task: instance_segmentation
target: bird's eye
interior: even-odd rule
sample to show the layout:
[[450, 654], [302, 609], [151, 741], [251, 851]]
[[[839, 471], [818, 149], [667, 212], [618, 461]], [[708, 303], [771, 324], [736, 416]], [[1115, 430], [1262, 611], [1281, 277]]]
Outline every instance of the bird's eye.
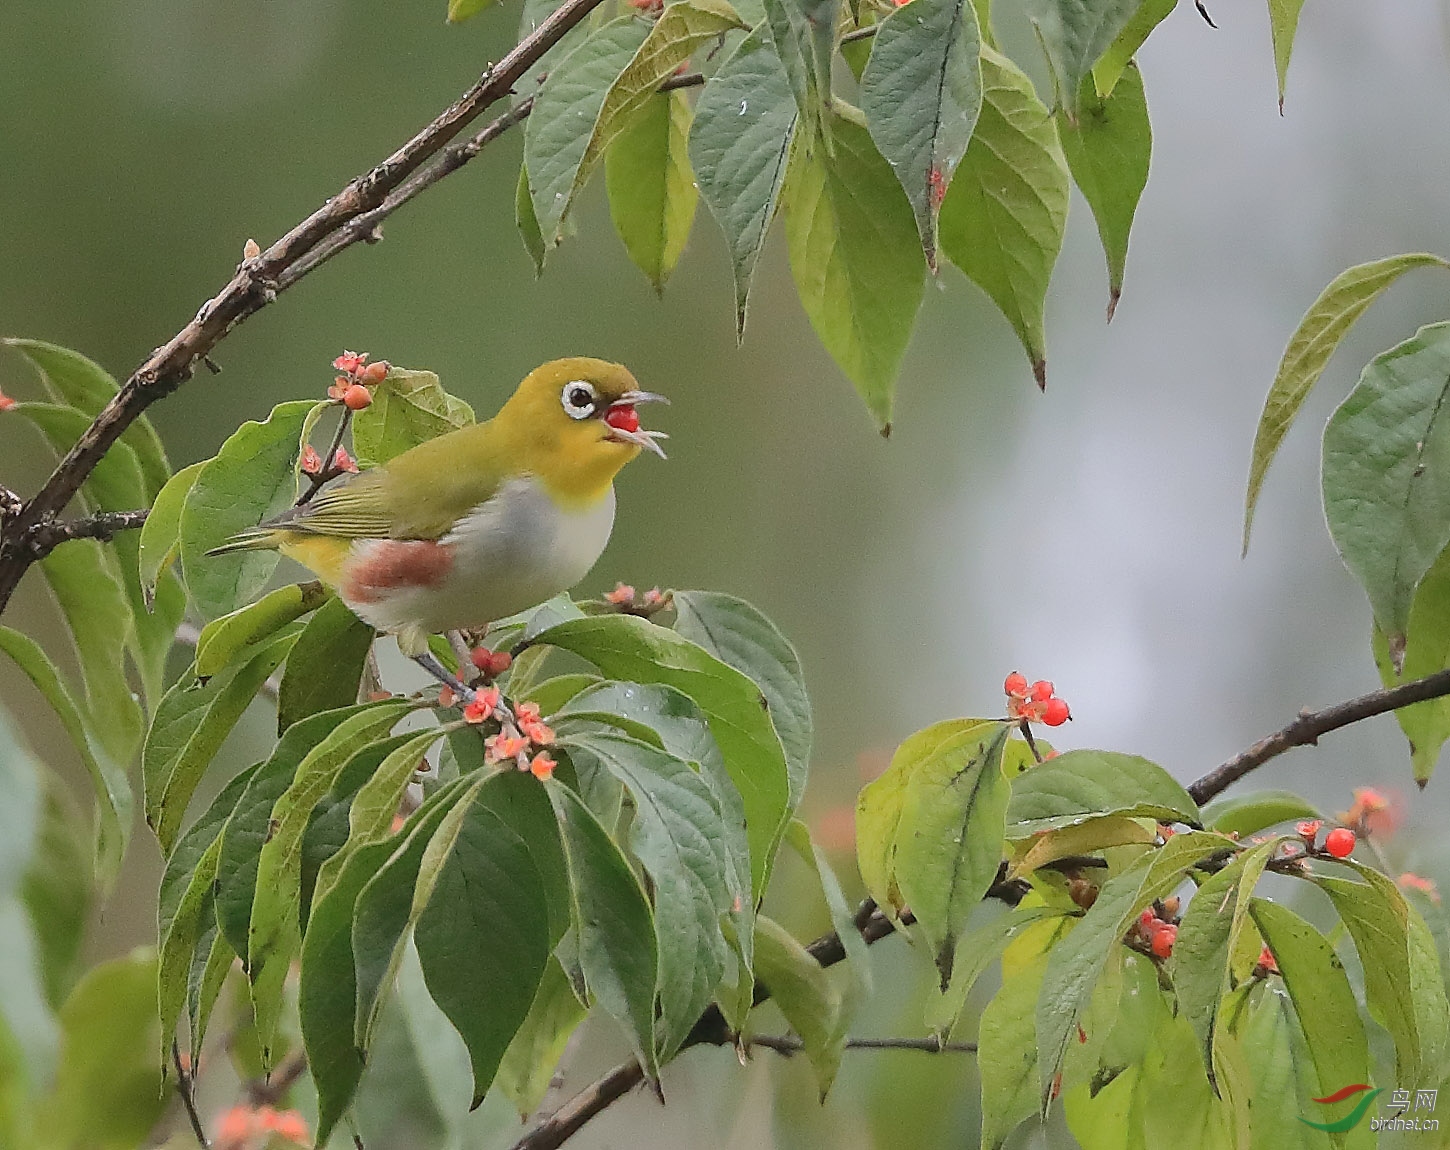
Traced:
[[571, 381], [564, 386], [561, 396], [562, 405], [567, 414], [574, 419], [584, 419], [594, 414], [597, 406], [597, 395], [592, 385], [583, 381]]

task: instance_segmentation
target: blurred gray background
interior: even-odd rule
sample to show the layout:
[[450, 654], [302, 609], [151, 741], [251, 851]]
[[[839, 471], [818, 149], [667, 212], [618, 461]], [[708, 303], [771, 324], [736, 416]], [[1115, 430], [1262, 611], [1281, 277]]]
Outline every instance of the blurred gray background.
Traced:
[[[321, 394], [343, 346], [435, 372], [484, 414], [537, 362], [565, 353], [617, 357], [676, 402], [656, 420], [673, 435], [669, 463], [644, 458], [623, 474], [615, 539], [583, 591], [633, 584], [727, 589], [763, 607], [800, 648], [816, 710], [818, 741], [806, 814], [835, 843], [857, 788], [907, 732], [944, 717], [994, 712], [1006, 671], [1053, 678], [1077, 719], [1056, 742], [1137, 751], [1188, 780], [1310, 706], [1374, 688], [1367, 602], [1334, 553], [1319, 509], [1318, 460], [1322, 423], [1372, 355], [1447, 314], [1447, 277], [1422, 270], [1395, 287], [1347, 339], [1271, 470], [1248, 559], [1238, 558], [1243, 488], [1254, 424], [1282, 348], [1302, 312], [1333, 275], [1353, 263], [1412, 249], [1443, 253], [1450, 166], [1446, 16], [1437, 4], [1306, 5], [1280, 118], [1265, 6], [1212, 4], [1216, 32], [1184, 0], [1140, 54], [1155, 134], [1151, 177], [1136, 219], [1122, 304], [1105, 326], [1106, 276], [1092, 218], [1077, 195], [1048, 301], [1049, 389], [1039, 395], [1010, 329], [978, 290], [949, 268], [928, 295], [899, 384], [894, 436], [885, 442], [805, 321], [776, 234], [759, 271], [744, 348], [735, 349], [725, 245], [703, 206], [686, 256], [661, 301], [623, 254], [596, 180], [577, 212], [578, 229], [536, 283], [511, 221], [521, 135], [516, 132], [388, 222], [385, 243], [348, 252], [236, 331], [216, 353], [223, 375], [202, 375], [151, 411], [176, 467], [211, 454], [230, 429], [282, 399]], [[123, 376], [226, 281], [248, 237], [267, 243], [432, 116], [513, 41], [514, 2], [455, 29], [444, 26], [442, 0], [17, 2], [0, 6], [0, 330], [77, 347]], [[706, 1146], [871, 1145], [874, 1131], [909, 1128], [923, 1146], [972, 1140], [973, 1075], [965, 1060], [855, 1055], [823, 1112], [803, 1065], [739, 1071], [730, 1052], [694, 1052], [665, 1078], [671, 1106], [633, 1098], [577, 1142], [588, 1147], [641, 1139]], [[1331, 811], [1347, 807], [1352, 783], [1371, 783], [1401, 796], [1406, 825], [1389, 847], [1396, 865], [1450, 881], [1450, 779], [1414, 796], [1404, 739], [1387, 716], [1275, 761], [1254, 782], [1299, 789]], [[96, 956], [151, 939], [156, 846], [138, 832], [120, 898], [98, 915]], [[861, 1033], [910, 1030], [920, 963], [895, 940], [876, 949], [880, 997]], [[51, 761], [65, 761], [63, 737], [21, 677], [0, 665], [0, 695]], [[30, 492], [49, 462], [28, 428], [0, 419], [4, 482]], [[7, 620], [51, 640], [55, 621], [32, 575]], [[271, 723], [259, 707], [232, 739], [229, 763], [251, 762]], [[0, 388], [23, 399], [37, 394], [21, 361], [0, 357]], [[615, 1050], [606, 1034], [587, 1041], [571, 1085]], [[1003, 38], [1020, 60], [1025, 37], [1003, 2]]]

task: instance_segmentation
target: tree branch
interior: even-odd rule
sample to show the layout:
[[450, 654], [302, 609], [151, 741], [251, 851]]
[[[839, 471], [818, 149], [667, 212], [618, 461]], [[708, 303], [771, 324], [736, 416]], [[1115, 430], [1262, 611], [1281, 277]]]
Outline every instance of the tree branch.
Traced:
[[[934, 1054], [947, 1053], [976, 1053], [978, 1044], [971, 1042], [940, 1042], [934, 1037], [918, 1038], [871, 1038], [849, 1039], [845, 1044], [845, 1050], [903, 1050]], [[804, 1051], [804, 1041], [793, 1035], [777, 1036], [753, 1036], [748, 1041], [747, 1046], [765, 1048], [788, 1057]]]
[[[6, 514], [0, 533], [0, 612], [33, 559], [22, 540], [31, 529], [50, 520], [64, 508], [112, 444], [148, 406], [177, 388], [234, 327], [275, 299], [277, 295], [347, 244], [373, 236], [378, 215], [365, 227], [345, 231], [353, 221], [372, 214], [483, 111], [506, 95], [563, 35], [582, 20], [602, 0], [567, 0], [448, 108], [381, 163], [356, 178], [259, 255], [244, 260], [222, 290], [204, 304], [191, 321], [140, 365], [59, 463], [39, 492], [12, 514]], [[304, 257], [342, 231], [350, 238], [305, 264]], [[506, 114], [495, 136], [526, 114]]]
[[149, 513], [146, 509], [124, 512], [106, 512], [64, 521], [49, 520], [38, 523], [26, 530], [17, 542], [19, 547], [32, 561], [42, 559], [62, 543], [80, 539], [92, 539], [108, 541], [122, 531], [138, 529], [143, 525]]

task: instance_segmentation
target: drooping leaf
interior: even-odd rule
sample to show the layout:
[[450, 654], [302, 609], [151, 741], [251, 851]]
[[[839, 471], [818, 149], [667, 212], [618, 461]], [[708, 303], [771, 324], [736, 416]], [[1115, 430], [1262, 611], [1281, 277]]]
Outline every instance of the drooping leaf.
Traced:
[[143, 594], [149, 600], [154, 600], [158, 582], [180, 553], [180, 523], [184, 503], [193, 485], [208, 461], [200, 461], [180, 470], [168, 480], [156, 497], [139, 535], [139, 558], [140, 578]]
[[547, 250], [534, 209], [526, 167], [521, 164], [515, 200], [515, 222], [522, 242], [533, 264], [536, 278], [542, 276]]
[[[1172, 1146], [1181, 1150], [1226, 1150], [1244, 1144], [1237, 1135], [1232, 1107], [1216, 1096], [1202, 1069], [1191, 1028], [1181, 1017], [1170, 1019], [1161, 1027], [1143, 1062], [1139, 1087], [1141, 1102], [1130, 1121], [1136, 1120], [1145, 1147]], [[1171, 1106], [1160, 1106], [1155, 1103], [1166, 1096], [1174, 1098]]]
[[983, 100], [976, 11], [967, 0], [914, 0], [890, 13], [881, 23], [873, 39], [870, 59], [861, 77], [861, 102], [871, 136], [901, 183], [912, 208], [928, 265], [937, 269], [937, 217], [943, 199], [970, 142]]
[[772, 998], [791, 1027], [802, 1040], [804, 1051], [815, 1072], [822, 1100], [827, 1095], [836, 1075], [844, 1049], [845, 1031], [839, 1024], [842, 997], [827, 972], [792, 935], [772, 919], [761, 914], [756, 925], [756, 969], [760, 980], [771, 988]]
[[1078, 100], [1083, 81], [1125, 28], [1143, 0], [1029, 0], [1026, 9], [1053, 71], [1057, 90], [1057, 100], [1070, 119], [1076, 119], [1079, 111]]
[[575, 995], [570, 981], [557, 960], [547, 962], [544, 975], [527, 1017], [515, 1035], [498, 1067], [494, 1083], [510, 1100], [524, 1119], [537, 1110], [549, 1088], [553, 1075], [570, 1037], [588, 1013]]
[[689, 142], [689, 152], [700, 194], [724, 232], [731, 256], [735, 290], [737, 341], [743, 337], [748, 296], [754, 269], [775, 213], [783, 183], [798, 114], [787, 73], [760, 27], [747, 36], [711, 77], [698, 97]]
[[981, 1144], [983, 1150], [998, 1150], [1017, 1126], [1037, 1112], [1038, 1106], [1035, 1012], [1047, 960], [1044, 956], [1022, 971], [1004, 979], [1003, 984], [982, 1012], [978, 1033], [978, 1061], [981, 1084], [982, 1125]]
[[593, 663], [607, 676], [627, 681], [670, 685], [694, 700], [703, 712], [724, 759], [725, 767], [743, 799], [749, 836], [753, 894], [759, 900], [777, 847], [792, 811], [789, 772], [780, 739], [773, 728], [761, 688], [743, 674], [672, 631], [631, 615], [605, 615], [563, 623], [542, 633], [537, 641], [569, 650]]
[[1245, 502], [1243, 549], [1246, 554], [1255, 509], [1267, 470], [1296, 415], [1348, 331], [1369, 306], [1406, 271], [1425, 266], [1450, 266], [1439, 257], [1424, 252], [1385, 258], [1350, 268], [1335, 278], [1324, 290], [1302, 318], [1282, 356], [1256, 429]]
[[205, 554], [232, 536], [285, 509], [294, 499], [294, 469], [299, 453], [300, 428], [314, 404], [309, 400], [279, 404], [264, 422], [246, 422], [225, 441], [217, 455], [202, 467], [185, 499], [180, 519], [180, 554], [190, 599], [207, 619], [219, 617], [256, 598], [273, 572], [279, 557], [272, 551], [243, 551], [213, 557]]
[[[92, 908], [94, 888], [91, 829], [77, 820], [64, 785], [48, 773], [43, 780], [43, 793], [36, 837], [20, 886], [20, 896], [29, 912], [48, 1003], [57, 1008], [71, 989], [78, 972], [81, 949]], [[4, 829], [15, 838], [7, 845], [18, 852], [29, 844], [15, 824], [31, 816], [22, 783], [4, 791], [8, 802], [15, 805], [14, 819]], [[0, 876], [12, 869], [8, 861], [0, 863]], [[8, 879], [0, 879], [0, 885], [8, 885]]]
[[373, 628], [354, 615], [342, 600], [334, 597], [326, 600], [302, 630], [287, 661], [278, 693], [278, 728], [279, 734], [301, 719], [319, 712], [349, 705], [357, 701], [360, 681], [375, 635]]
[[134, 797], [124, 769], [112, 762], [107, 755], [92, 739], [83, 713], [46, 654], [34, 640], [7, 627], [0, 626], [0, 647], [28, 677], [53, 709], [79, 755], [92, 783], [97, 809], [94, 859], [96, 883], [102, 895], [108, 893], [117, 874], [129, 840], [134, 807]]
[[190, 671], [184, 674], [159, 703], [142, 753], [142, 772], [145, 794], [145, 816], [165, 853], [171, 850], [193, 794], [221, 746], [261, 688], [286, 657], [296, 639], [296, 631], [289, 631], [260, 646], [247, 662], [230, 675], [216, 677], [205, 684], [197, 683]]
[[1282, 116], [1287, 74], [1297, 25], [1304, 0], [1268, 0], [1271, 33], [1278, 85], [1279, 110]]
[[1323, 1107], [1312, 1100], [1321, 1095], [1315, 1070], [1288, 996], [1278, 987], [1270, 985], [1250, 1009], [1241, 1031], [1243, 1051], [1255, 1085], [1256, 1098], [1279, 1101], [1254, 1109], [1252, 1150], [1330, 1150], [1330, 1135], [1299, 1120], [1305, 1114], [1317, 1121], [1327, 1121]]
[[1045, 386], [1046, 364], [1043, 306], [1050, 275], [1061, 246], [1069, 202], [1068, 172], [1051, 116], [1035, 95], [1030, 80], [1005, 57], [985, 47], [981, 58], [983, 103], [972, 141], [942, 205], [939, 226], [942, 253], [990, 296], [1012, 325], [1026, 351], [1039, 386]]
[[698, 195], [687, 151], [692, 114], [689, 99], [682, 90], [655, 94], [645, 101], [621, 130], [605, 154], [606, 185], [614, 227], [635, 265], [648, 277], [658, 293], [662, 292], [684, 249], [693, 222]]
[[555, 781], [548, 782], [548, 793], [559, 821], [569, 873], [579, 960], [588, 989], [595, 1002], [621, 1025], [646, 1076], [653, 1081], [659, 1073], [654, 1017], [659, 961], [653, 915], [639, 881], [602, 826], [574, 792]]
[[195, 676], [204, 681], [219, 673], [254, 644], [267, 638], [288, 624], [321, 606], [329, 597], [329, 592], [319, 583], [314, 581], [302, 584], [291, 584], [274, 590], [256, 602], [211, 622], [202, 629], [196, 646]]
[[[1382, 684], [1387, 688], [1437, 672], [1450, 665], [1450, 548], [1433, 563], [1416, 590], [1411, 606], [1401, 664], [1396, 668], [1385, 632], [1376, 625], [1372, 632], [1372, 648]], [[1430, 779], [1438, 762], [1444, 742], [1450, 737], [1450, 699], [1441, 697], [1397, 709], [1394, 715], [1408, 741], [1414, 778], [1422, 785]]]
[[911, 335], [924, 288], [924, 260], [911, 207], [889, 163], [879, 153], [864, 126], [833, 111], [824, 118], [834, 145], [830, 151], [797, 138], [783, 192], [791, 268], [799, 296], [818, 337], [856, 388], [883, 431], [889, 430], [894, 382]]
[[926, 1007], [925, 1020], [928, 1027], [944, 1040], [956, 1026], [972, 987], [1011, 942], [1026, 929], [1045, 919], [1061, 917], [1065, 913], [1058, 908], [1039, 905], [1024, 904], [1002, 913], [989, 922], [968, 932], [960, 940], [949, 986], [944, 990], [936, 988]]
[[1373, 359], [1355, 388], [1332, 416], [1324, 433], [1323, 498], [1330, 532], [1346, 565], [1366, 589], [1378, 625], [1386, 633], [1392, 664], [1401, 665], [1414, 590], [1450, 541], [1450, 419], [1439, 418], [1450, 383], [1450, 323], [1425, 326], [1412, 338]]
[[352, 424], [353, 443], [359, 466], [377, 467], [420, 443], [473, 423], [474, 415], [468, 404], [446, 393], [435, 373], [393, 367], [383, 381], [372, 389], [372, 403], [354, 416]]
[[829, 136], [836, 126], [826, 118], [831, 102], [831, 69], [840, 0], [764, 0], [766, 25], [777, 56], [784, 67], [808, 138], [814, 138], [818, 127]]
[[1127, 64], [1135, 55], [1151, 33], [1176, 7], [1177, 0], [1142, 0], [1113, 43], [1092, 68], [1096, 94], [1103, 99], [1110, 97]]
[[1206, 828], [1225, 834], [1236, 833], [1243, 839], [1272, 826], [1293, 820], [1323, 818], [1318, 809], [1301, 797], [1291, 792], [1278, 790], [1264, 790], [1215, 800], [1202, 810], [1202, 820]]
[[1155, 818], [1161, 822], [1178, 822], [1197, 826], [1201, 813], [1185, 789], [1163, 769], [1146, 759], [1116, 752], [1082, 750], [1066, 752], [1014, 778], [1012, 786], [1012, 797], [1007, 816], [1007, 833], [1012, 839], [1025, 838], [1042, 831], [1067, 826], [1107, 814]]
[[1057, 124], [1064, 157], [1074, 180], [1092, 210], [1107, 261], [1109, 277], [1108, 319], [1112, 318], [1121, 294], [1130, 231], [1137, 205], [1148, 178], [1151, 149], [1151, 129], [1141, 75], [1135, 63], [1127, 63], [1109, 97], [1098, 97], [1091, 78], [1084, 77], [1076, 122], [1059, 110]]

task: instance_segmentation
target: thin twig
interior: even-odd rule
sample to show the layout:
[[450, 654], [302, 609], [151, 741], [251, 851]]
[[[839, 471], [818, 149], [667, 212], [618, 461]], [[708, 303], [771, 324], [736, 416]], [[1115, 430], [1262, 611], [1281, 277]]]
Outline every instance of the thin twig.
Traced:
[[[844, 1049], [849, 1050], [906, 1050], [933, 1054], [948, 1053], [976, 1053], [978, 1044], [970, 1042], [940, 1042], [934, 1037], [916, 1038], [864, 1038], [847, 1040]], [[804, 1041], [793, 1035], [776, 1036], [751, 1036], [747, 1042], [747, 1047], [762, 1047], [788, 1057], [804, 1051]]]
[[62, 543], [80, 539], [92, 539], [108, 541], [121, 532], [142, 527], [148, 515], [146, 508], [123, 512], [106, 512], [64, 521], [50, 520], [39, 522], [23, 532], [18, 541], [18, 547], [33, 560], [42, 559]]
[[[139, 366], [58, 464], [39, 492], [13, 515], [7, 515], [0, 538], [0, 612], [34, 558], [22, 544], [27, 531], [53, 518], [67, 505], [108, 449], [145, 409], [189, 379], [196, 363], [206, 357], [237, 324], [276, 299], [277, 294], [301, 278], [293, 270], [306, 255], [359, 217], [372, 213], [482, 112], [505, 96], [571, 28], [580, 23], [602, 0], [566, 0], [497, 64], [490, 67], [461, 97], [381, 163], [356, 178], [259, 255], [244, 260], [222, 290], [203, 305], [191, 321]], [[366, 231], [371, 236], [376, 225], [375, 218]]]
[[249, 1080], [245, 1088], [250, 1102], [255, 1107], [270, 1105], [274, 1106], [284, 1099], [288, 1091], [307, 1070], [307, 1058], [301, 1049], [289, 1053], [268, 1077]]
[[880, 24], [874, 24], [855, 29], [843, 35], [841, 39], [841, 44], [851, 43], [875, 36], [880, 28]]
[[205, 1150], [209, 1150], [210, 1144], [205, 1133], [203, 1125], [195, 1104], [193, 1085], [193, 1079], [183, 1063], [178, 1043], [173, 1039], [171, 1046], [173, 1062], [177, 1075], [177, 1090], [187, 1114], [193, 1131], [200, 1146]]
[[1236, 755], [1191, 784], [1187, 789], [1196, 802], [1202, 803], [1217, 796], [1235, 782], [1274, 757], [1296, 747], [1316, 744], [1320, 736], [1348, 725], [1416, 703], [1450, 694], [1450, 669], [1392, 687], [1370, 692], [1351, 700], [1317, 711], [1303, 710], [1295, 720]]

